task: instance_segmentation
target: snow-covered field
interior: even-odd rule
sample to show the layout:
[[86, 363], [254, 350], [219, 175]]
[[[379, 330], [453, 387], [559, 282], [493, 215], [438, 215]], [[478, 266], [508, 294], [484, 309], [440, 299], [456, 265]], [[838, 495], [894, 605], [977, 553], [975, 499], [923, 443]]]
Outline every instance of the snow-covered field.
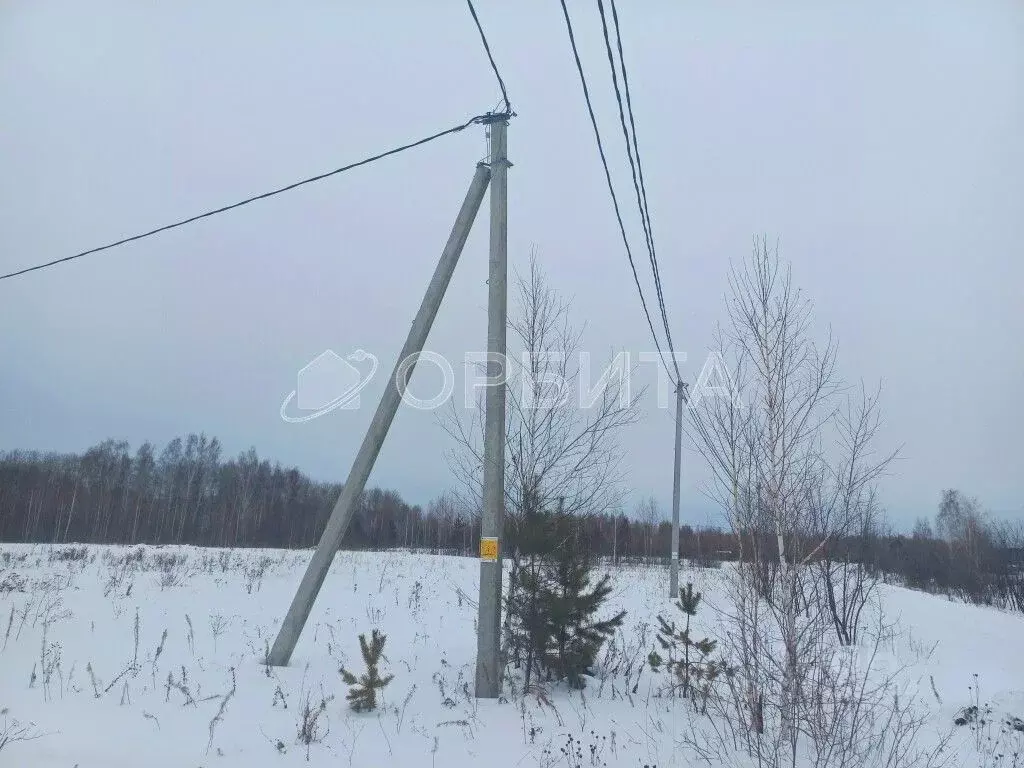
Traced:
[[[339, 553], [289, 668], [271, 668], [261, 663], [309, 556], [308, 551], [220, 550], [179, 547], [90, 547], [1, 545], [0, 554], [0, 734], [14, 737], [0, 748], [0, 766], [80, 768], [315, 765], [348, 766], [639, 766], [685, 765], [675, 742], [688, 718], [697, 717], [688, 703], [657, 695], [659, 681], [643, 664], [653, 645], [657, 614], [676, 612], [666, 595], [667, 574], [660, 568], [618, 568], [613, 573], [616, 592], [607, 609], [627, 609], [627, 624], [583, 693], [555, 688], [548, 703], [533, 696], [479, 702], [472, 696], [478, 563], [471, 559], [404, 553]], [[980, 684], [980, 703], [991, 702], [995, 714], [1024, 714], [1024, 618], [892, 587], [880, 587], [882, 606], [900, 626], [882, 642], [885, 666], [905, 667], [906, 691], [930, 711], [929, 739], [950, 730], [955, 713], [975, 699], [969, 685]], [[363, 671], [357, 637], [375, 627], [387, 634], [385, 671], [394, 674], [380, 711], [358, 714], [347, 709], [340, 665]], [[1012, 765], [1012, 751], [1024, 748], [1024, 733], [1002, 737], [1003, 762], [991, 762], [969, 728], [955, 729], [948, 754], [954, 766]], [[684, 571], [710, 604], [722, 599], [722, 570]], [[709, 606], [698, 623], [703, 632], [715, 637], [715, 621]]]

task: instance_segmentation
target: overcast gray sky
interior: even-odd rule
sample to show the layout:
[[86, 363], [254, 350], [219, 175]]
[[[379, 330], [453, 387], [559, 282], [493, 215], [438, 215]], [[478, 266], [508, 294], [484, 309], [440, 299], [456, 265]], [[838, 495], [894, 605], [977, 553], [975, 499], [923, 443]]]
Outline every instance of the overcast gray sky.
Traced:
[[[942, 487], [960, 487], [1003, 515], [1023, 515], [1024, 271], [1024, 5], [989, 1], [742, 3], [635, 0], [619, 7], [665, 295], [678, 348], [691, 358], [684, 373], [692, 380], [722, 312], [728, 264], [748, 254], [754, 233], [777, 239], [798, 283], [814, 298], [816, 322], [838, 338], [843, 376], [884, 382], [885, 446], [903, 445], [902, 457], [881, 492], [897, 524], [933, 511]], [[0, 272], [57, 258], [352, 161], [462, 121], [496, 104], [497, 90], [464, 2], [435, 2], [90, 2], [37, 0], [0, 5]], [[221, 438], [229, 455], [249, 447], [326, 479], [343, 479], [372, 410], [339, 411], [305, 424], [285, 424], [277, 412], [300, 367], [324, 350], [370, 349], [389, 371], [484, 145], [483, 128], [474, 128], [399, 157], [148, 240], [0, 284], [0, 448], [79, 450], [106, 437], [163, 442], [175, 434], [204, 430]], [[509, 128], [509, 251], [512, 268], [523, 268], [534, 245], [553, 286], [573, 298], [574, 319], [587, 323], [586, 346], [597, 354], [651, 347], [612, 213], [557, 0], [476, 3], [519, 116]], [[431, 413], [404, 410], [398, 417], [371, 480], [423, 503], [452, 483], [443, 454], [449, 442]], [[475, 227], [430, 339], [429, 347], [454, 357], [485, 346], [486, 217]], [[631, 195], [595, 2], [569, 3], [622, 197]], [[667, 507], [671, 488], [672, 420], [650, 408], [644, 421], [624, 435], [632, 495], [653, 494]], [[684, 518], [703, 522], [711, 507], [700, 495], [701, 469], [690, 451], [684, 456]], [[364, 390], [363, 404], [376, 402], [383, 376]], [[631, 232], [641, 242], [632, 207]]]

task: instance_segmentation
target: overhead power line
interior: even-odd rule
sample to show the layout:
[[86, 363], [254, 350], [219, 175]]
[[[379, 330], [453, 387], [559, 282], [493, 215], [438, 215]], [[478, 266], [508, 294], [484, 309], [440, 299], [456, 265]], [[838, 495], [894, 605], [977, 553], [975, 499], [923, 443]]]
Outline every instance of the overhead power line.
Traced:
[[483, 122], [490, 118], [486, 115], [478, 115], [460, 124], [407, 144], [402, 145], [350, 164], [257, 195], [138, 234], [123, 238], [114, 242], [51, 261], [11, 272], [0, 276], [0, 281], [64, 263], [148, 237], [241, 207], [342, 173], [419, 146], [443, 137], [463, 130], [471, 125]]
[[615, 0], [610, 0], [619, 59], [629, 121], [628, 130], [623, 109], [622, 93], [619, 88], [615, 61], [609, 37], [609, 32], [603, 1], [598, 1], [605, 44], [617, 101], [620, 121], [626, 143], [627, 155], [631, 169], [633, 182], [656, 289], [656, 293], [667, 343], [677, 378], [681, 382], [681, 375], [676, 357], [669, 324], [654, 240], [653, 227], [651, 221], [632, 105], [627, 70], [624, 59], [620, 28]]
[[483, 45], [498, 83], [503, 99], [505, 112], [511, 115], [512, 111], [505, 84], [491, 51], [488, 41], [474, 6], [472, 0], [467, 0], [467, 4], [473, 19], [479, 32]]
[[560, 0], [571, 46], [580, 79], [585, 100], [596, 141], [618, 224], [646, 320], [661, 361], [671, 381], [673, 375], [667, 363], [651, 318], [632, 254], [613, 183], [591, 99], [586, 77], [579, 54], [571, 21], [565, 0]]

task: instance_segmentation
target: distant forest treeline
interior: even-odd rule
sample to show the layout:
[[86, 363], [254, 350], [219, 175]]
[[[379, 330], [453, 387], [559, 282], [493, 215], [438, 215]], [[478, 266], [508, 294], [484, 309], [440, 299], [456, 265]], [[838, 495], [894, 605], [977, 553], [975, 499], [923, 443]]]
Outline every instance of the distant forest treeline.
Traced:
[[[20, 451], [0, 452], [0, 542], [195, 544], [203, 546], [304, 548], [316, 545], [342, 485], [314, 481], [300, 471], [259, 457], [254, 448], [225, 461], [220, 442], [202, 433], [173, 439], [159, 452], [147, 441], [133, 453], [126, 441], [106, 440], [79, 455]], [[955, 491], [944, 491], [933, 529], [928, 519], [919, 520], [911, 536], [895, 535], [881, 527], [829, 543], [822, 551], [830, 557], [859, 562], [899, 583], [980, 603], [994, 603], [1024, 611], [1024, 526], [994, 523], [986, 518], [978, 502]], [[424, 506], [408, 504], [397, 492], [374, 488], [363, 493], [342, 546], [349, 549], [411, 548], [456, 554], [474, 554], [479, 538], [479, 515], [445, 494]], [[652, 499], [639, 504], [633, 515], [594, 515], [583, 520], [583, 540], [596, 554], [623, 559], [663, 560], [669, 557], [671, 526], [661, 518]], [[707, 565], [736, 557], [737, 537], [720, 529], [681, 527], [680, 556]], [[774, 539], [771, 531], [753, 533], [768, 547]]]
[[[79, 454], [14, 451], [0, 453], [0, 541], [49, 542], [184, 544], [237, 547], [310, 547], [316, 544], [342, 485], [314, 481], [297, 469], [261, 458], [253, 448], [234, 458], [223, 459], [220, 441], [200, 433], [172, 439], [160, 452], [148, 441], [133, 452], [126, 441], [107, 440]], [[342, 546], [349, 548], [385, 548], [404, 547], [467, 553], [475, 550], [479, 535], [479, 516], [445, 495], [423, 506], [407, 503], [397, 492], [375, 488], [364, 492]], [[667, 554], [671, 539], [669, 523], [633, 520], [623, 516], [602, 515], [587, 522], [589, 544], [602, 553], [624, 557], [654, 557]], [[718, 530], [697, 531], [684, 526], [682, 551], [685, 557], [726, 557], [730, 538]]]

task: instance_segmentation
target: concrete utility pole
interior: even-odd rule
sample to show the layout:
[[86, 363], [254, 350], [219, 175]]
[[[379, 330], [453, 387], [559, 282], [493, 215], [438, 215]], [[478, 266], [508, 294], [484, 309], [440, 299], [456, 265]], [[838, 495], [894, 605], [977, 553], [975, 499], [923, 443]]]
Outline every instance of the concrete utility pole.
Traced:
[[506, 139], [507, 115], [496, 115], [490, 126], [490, 247], [487, 345], [488, 350], [485, 424], [483, 506], [480, 549], [480, 578], [478, 612], [478, 635], [475, 690], [476, 698], [497, 698], [501, 691], [500, 644], [502, 581], [501, 537], [503, 530], [506, 390], [505, 383], [507, 372], [505, 363], [507, 314], [507, 174]]
[[275, 666], [287, 666], [319, 591], [349, 525], [355, 504], [364, 488], [415, 367], [415, 360], [403, 370], [402, 363], [411, 356], [417, 356], [422, 350], [467, 238], [491, 177], [491, 170], [481, 162], [477, 167], [472, 181], [442, 254], [411, 327], [407, 339], [352, 465], [347, 479], [270, 652], [268, 663]]
[[681, 472], [681, 451], [683, 410], [686, 384], [679, 380], [676, 389], [675, 457], [674, 462], [673, 497], [672, 508], [672, 523], [670, 573], [670, 598], [677, 598], [679, 591], [680, 500]]

